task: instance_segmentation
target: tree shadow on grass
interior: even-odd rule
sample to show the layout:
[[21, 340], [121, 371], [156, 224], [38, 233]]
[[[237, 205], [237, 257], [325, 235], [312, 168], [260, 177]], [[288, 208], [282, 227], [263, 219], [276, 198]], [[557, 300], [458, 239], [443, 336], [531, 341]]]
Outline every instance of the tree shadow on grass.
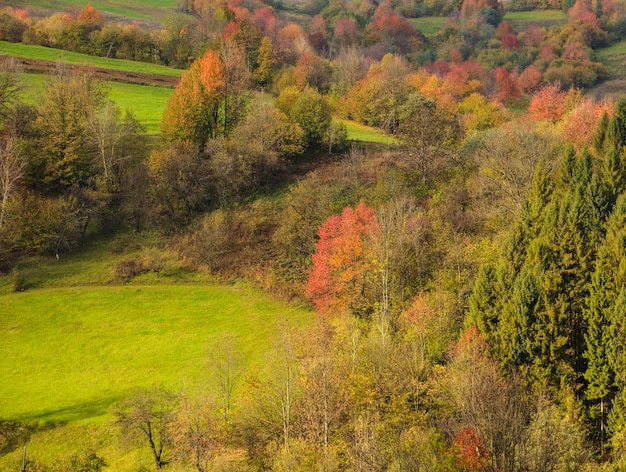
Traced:
[[7, 420], [0, 419], [0, 456], [11, 452], [27, 443], [33, 434], [53, 430], [72, 422], [97, 417], [107, 414], [112, 404], [119, 400], [120, 396], [108, 396], [54, 410], [48, 410], [30, 415], [23, 415], [15, 419]]

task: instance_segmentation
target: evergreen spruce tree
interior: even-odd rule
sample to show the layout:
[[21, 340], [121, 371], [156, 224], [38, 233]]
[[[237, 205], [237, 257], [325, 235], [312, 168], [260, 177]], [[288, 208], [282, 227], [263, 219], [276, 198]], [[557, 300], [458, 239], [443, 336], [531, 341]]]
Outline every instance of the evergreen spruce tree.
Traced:
[[611, 342], [609, 346], [609, 361], [615, 373], [615, 384], [617, 389], [617, 393], [611, 404], [611, 409], [608, 415], [608, 431], [611, 436], [614, 451], [623, 454], [625, 453], [626, 441], [626, 329], [626, 288], [622, 287], [617, 297], [612, 311], [611, 322]]
[[588, 302], [588, 307], [585, 311], [585, 318], [587, 327], [585, 335], [586, 350], [584, 355], [587, 361], [587, 368], [583, 377], [588, 383], [585, 394], [588, 400], [599, 402], [600, 444], [604, 444], [605, 434], [605, 419], [607, 408], [607, 399], [611, 397], [614, 390], [614, 372], [609, 361], [608, 347], [611, 343], [611, 332], [610, 327], [611, 311], [614, 300], [613, 294], [608, 288], [607, 274], [604, 269], [602, 261], [605, 255], [600, 255], [599, 262], [593, 275]]
[[529, 333], [532, 333], [536, 322], [535, 314], [539, 311], [540, 297], [540, 291], [536, 277], [527, 270], [523, 270], [515, 281], [509, 303], [504, 306], [499, 332], [501, 359], [503, 364], [507, 369], [513, 366], [520, 366], [529, 365], [532, 361], [532, 347]]
[[592, 141], [592, 147], [598, 156], [604, 155], [608, 151], [605, 147], [605, 140], [608, 127], [610, 119], [608, 113], [605, 111], [603, 114], [594, 134]]

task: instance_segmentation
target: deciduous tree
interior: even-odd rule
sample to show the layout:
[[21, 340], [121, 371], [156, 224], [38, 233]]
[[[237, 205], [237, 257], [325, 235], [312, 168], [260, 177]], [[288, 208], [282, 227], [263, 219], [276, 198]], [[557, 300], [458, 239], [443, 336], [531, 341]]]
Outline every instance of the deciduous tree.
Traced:
[[171, 444], [171, 427], [175, 418], [175, 408], [177, 401], [176, 396], [171, 392], [162, 388], [151, 388], [137, 391], [120, 405], [116, 415], [116, 423], [121, 429], [123, 436], [127, 439], [136, 441], [148, 446], [152, 454], [156, 468], [161, 469], [166, 463], [165, 452]]
[[370, 280], [374, 255], [369, 242], [370, 235], [375, 233], [375, 215], [372, 209], [361, 203], [354, 210], [348, 207], [339, 215], [332, 216], [320, 228], [317, 250], [313, 257], [313, 266], [310, 272], [306, 290], [321, 312], [328, 315], [339, 315], [346, 311], [363, 316], [371, 311], [372, 281]]

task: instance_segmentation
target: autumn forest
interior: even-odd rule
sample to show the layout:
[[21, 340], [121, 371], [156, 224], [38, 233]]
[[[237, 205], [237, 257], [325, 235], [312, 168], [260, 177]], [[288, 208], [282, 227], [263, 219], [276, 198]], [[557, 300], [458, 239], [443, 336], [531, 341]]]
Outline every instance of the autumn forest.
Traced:
[[[51, 62], [43, 80], [18, 58], [0, 54], [0, 340], [0, 357], [7, 356], [7, 402], [0, 401], [0, 470], [68, 472], [127, 471], [492, 471], [513, 472], [618, 471], [626, 469], [626, 96], [622, 64], [611, 54], [626, 41], [626, 5], [615, 0], [328, 0], [180, 0], [163, 17], [132, 19], [87, 5], [56, 11], [21, 4], [0, 9], [0, 44], [17, 43], [134, 62], [138, 72], [125, 72], [122, 81], [158, 83], [160, 72], [139, 73], [142, 63], [170, 68], [175, 83], [162, 110], [157, 110], [158, 130], [148, 130], [134, 110], [117, 104], [100, 65]], [[107, 308], [94, 299], [111, 296], [116, 311], [158, 322], [162, 334], [189, 321], [187, 308], [215, 299], [214, 317], [232, 305], [206, 288], [236, 291], [241, 307], [224, 313], [225, 325], [203, 333], [202, 348], [184, 358], [182, 346], [166, 352], [167, 372], [136, 362], [141, 350], [131, 351], [126, 382], [84, 394], [97, 405], [80, 414], [60, 401], [38, 416], [21, 407], [20, 397], [51, 388], [43, 383], [29, 393], [12, 385], [24, 384], [35, 364], [64, 356], [64, 348], [10, 357], [26, 344], [31, 323], [53, 333], [61, 324], [50, 313], [64, 305], [71, 337]], [[79, 360], [92, 349], [99, 357], [97, 371], [126, 346], [187, 343], [190, 327], [165, 342], [143, 327], [124, 332], [124, 320], [107, 323], [103, 323], [74, 353]], [[158, 290], [162, 308], [135, 309], [132, 299]], [[97, 340], [119, 329], [117, 348]], [[71, 304], [87, 291], [95, 298], [80, 309]], [[198, 298], [186, 308], [168, 304], [192, 294]], [[191, 358], [198, 368], [181, 380], [172, 373], [187, 369]], [[255, 312], [267, 318], [245, 327]], [[69, 383], [54, 393], [62, 397], [74, 387]]]

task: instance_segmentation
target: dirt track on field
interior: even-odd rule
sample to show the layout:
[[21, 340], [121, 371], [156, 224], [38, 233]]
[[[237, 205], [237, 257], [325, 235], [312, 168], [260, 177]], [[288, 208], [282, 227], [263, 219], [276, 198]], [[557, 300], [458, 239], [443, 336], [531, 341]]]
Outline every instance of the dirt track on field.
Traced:
[[[138, 73], [99, 68], [92, 68], [95, 72], [96, 77], [106, 81], [115, 81], [138, 84], [162, 86], [163, 87], [175, 87], [181, 78], [161, 75]], [[57, 70], [58, 66], [56, 62], [40, 60], [20, 58], [8, 56], [0, 56], [0, 62], [15, 61], [20, 65], [25, 72], [35, 72], [52, 74]], [[87, 69], [92, 67], [72, 64], [63, 64], [63, 67], [78, 71]]]

